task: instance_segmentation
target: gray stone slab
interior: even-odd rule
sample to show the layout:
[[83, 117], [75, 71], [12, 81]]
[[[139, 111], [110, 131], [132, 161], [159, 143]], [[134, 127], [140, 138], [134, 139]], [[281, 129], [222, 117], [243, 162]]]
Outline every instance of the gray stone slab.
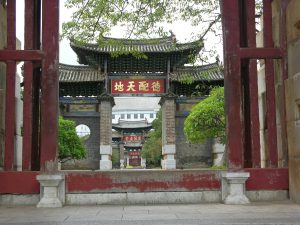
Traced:
[[128, 213], [123, 215], [123, 220], [168, 220], [177, 219], [176, 215], [172, 213], [166, 214], [156, 214], [158, 213], [152, 214], [132, 213]]

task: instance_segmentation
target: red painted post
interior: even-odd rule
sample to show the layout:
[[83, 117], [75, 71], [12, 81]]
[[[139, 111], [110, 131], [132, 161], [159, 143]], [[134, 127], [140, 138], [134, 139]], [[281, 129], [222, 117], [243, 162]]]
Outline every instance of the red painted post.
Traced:
[[43, 0], [42, 5], [42, 49], [45, 53], [45, 58], [43, 61], [42, 69], [41, 106], [41, 170], [57, 170], [56, 161], [58, 143], [58, 71], [59, 35], [59, 0]]
[[[278, 160], [277, 137], [276, 114], [275, 88], [274, 77], [275, 76], [274, 71], [273, 59], [265, 59], [265, 68], [266, 90], [266, 102], [267, 106], [266, 107], [267, 133], [267, 137], [269, 157], [269, 167], [278, 167]], [[273, 47], [272, 28], [272, 5], [271, 7], [272, 0], [263, 0], [263, 4], [264, 28], [263, 32], [264, 36], [264, 47]]]
[[[15, 139], [14, 134], [15, 136], [15, 83], [16, 69], [16, 65], [14, 61], [7, 61], [6, 84], [6, 92], [5, 115], [5, 141], [4, 164], [4, 170], [14, 170], [14, 152], [15, 142], [14, 144]], [[12, 0], [7, 2], [7, 49], [12, 50], [16, 49], [16, 0]]]
[[[40, 75], [35, 73], [36, 69], [37, 63], [29, 62], [25, 62], [24, 67], [24, 89], [23, 120], [23, 128], [24, 132], [23, 139], [23, 170], [39, 170], [39, 160], [40, 162], [38, 151], [38, 140], [34, 137], [38, 136], [39, 128], [34, 125], [35, 121], [39, 121], [39, 113], [37, 114], [34, 112], [40, 109], [34, 109], [39, 108], [39, 104], [36, 103], [35, 99], [36, 97], [33, 92], [35, 88], [39, 89], [39, 84], [36, 85], [33, 78]], [[24, 46], [25, 50], [36, 49], [40, 49], [40, 17], [41, 5], [40, 0], [25, 0], [25, 27], [24, 25], [25, 33], [25, 41]], [[39, 99], [39, 93], [37, 97]]]
[[[33, 82], [33, 66], [32, 62], [25, 62], [24, 67], [24, 82], [23, 105], [23, 139], [22, 168], [24, 171], [31, 170], [31, 162], [32, 140], [32, 110], [33, 106], [32, 101], [33, 97], [32, 94], [33, 86], [32, 88]], [[33, 38], [34, 8], [34, 4], [33, 0], [25, 0], [25, 23], [24, 30], [25, 28], [24, 37], [24, 50], [33, 49]]]
[[[260, 168], [261, 159], [260, 154], [260, 138], [259, 131], [260, 127], [259, 120], [258, 92], [257, 69], [257, 62], [255, 59], [251, 59], [247, 62], [249, 63], [248, 67], [249, 73], [249, 94], [250, 100], [249, 104], [250, 110], [250, 122], [251, 144], [251, 163], [252, 163], [251, 167], [256, 168]], [[256, 39], [255, 16], [255, 0], [247, 0], [247, 29], [248, 39], [247, 41], [248, 47], [256, 47]]]
[[24, 67], [24, 83], [23, 104], [23, 129], [24, 133], [23, 134], [23, 142], [22, 163], [22, 169], [25, 171], [31, 170], [31, 162], [32, 140], [32, 106], [33, 108], [32, 99], [32, 92], [33, 64], [30, 62], [25, 62]]
[[224, 58], [225, 72], [224, 76], [225, 92], [226, 117], [227, 149], [228, 166], [230, 170], [242, 169], [244, 160], [243, 158], [244, 148], [244, 137], [242, 103], [241, 73], [241, 65], [239, 53], [240, 43], [240, 33], [239, 26], [240, 28], [239, 13], [239, 0], [230, 0], [232, 1], [224, 0], [220, 1], [221, 7], [223, 26], [224, 50]]

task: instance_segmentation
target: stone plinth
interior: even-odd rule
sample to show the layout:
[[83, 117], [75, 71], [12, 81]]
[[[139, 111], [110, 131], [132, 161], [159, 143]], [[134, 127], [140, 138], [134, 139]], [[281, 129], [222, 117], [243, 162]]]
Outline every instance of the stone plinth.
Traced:
[[43, 174], [44, 175], [39, 175], [38, 174], [37, 179], [40, 183], [40, 200], [38, 204], [37, 205], [38, 208], [49, 208], [62, 207], [65, 201], [65, 179], [63, 174], [57, 174], [53, 175]]
[[164, 145], [162, 151], [163, 157], [162, 164], [162, 168], [165, 169], [176, 169], [176, 161], [175, 159], [176, 149], [175, 145]]
[[112, 160], [111, 162], [112, 149], [111, 145], [100, 145], [100, 153], [101, 157], [100, 164], [100, 170], [108, 170], [112, 169]]
[[245, 194], [245, 181], [249, 178], [250, 174], [247, 172], [226, 172], [222, 173], [222, 199], [225, 204], [234, 204], [239, 205], [246, 204], [250, 203], [249, 200]]
[[213, 147], [212, 145], [213, 161], [213, 166], [223, 166], [224, 164], [224, 159], [225, 145], [220, 143], [219, 140], [215, 139], [214, 142]]
[[122, 169], [126, 168], [125, 167], [124, 163], [126, 161], [124, 159], [120, 159], [120, 168]]
[[142, 168], [146, 168], [146, 159], [145, 159], [141, 157], [141, 166]]

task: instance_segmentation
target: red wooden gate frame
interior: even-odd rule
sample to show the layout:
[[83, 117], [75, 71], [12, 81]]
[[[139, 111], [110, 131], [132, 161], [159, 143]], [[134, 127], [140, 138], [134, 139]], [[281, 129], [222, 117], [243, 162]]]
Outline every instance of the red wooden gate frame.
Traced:
[[[24, 128], [23, 157], [23, 170], [46, 170], [54, 167], [50, 165], [56, 161], [57, 147], [57, 128], [58, 106], [58, 56], [59, 34], [59, 0], [25, 0], [25, 50], [16, 50], [16, 0], [7, 0], [7, 49], [0, 51], [0, 61], [5, 61], [7, 65], [6, 86], [5, 137], [4, 166], [4, 170], [14, 170], [14, 145], [15, 123], [15, 83], [16, 61], [25, 61], [24, 70]], [[42, 32], [39, 28], [42, 27]]]
[[[7, 66], [6, 84], [5, 147], [4, 171], [0, 173], [0, 193], [10, 193], [23, 194], [36, 193], [40, 190], [35, 176], [39, 173], [30, 171], [48, 171], [57, 168], [55, 164], [57, 151], [58, 83], [58, 54], [59, 0], [25, 0], [25, 50], [16, 50], [16, 0], [7, 0], [7, 49], [0, 51], [0, 61], [6, 62]], [[247, 167], [251, 175], [246, 184], [247, 189], [256, 190], [288, 190], [288, 179], [287, 168], [278, 168], [260, 169], [260, 147], [259, 132], [256, 59], [265, 59], [266, 70], [268, 125], [268, 142], [270, 158], [270, 167], [277, 167], [278, 161], [276, 130], [276, 120], [273, 59], [281, 59], [283, 80], [287, 78], [287, 59], [285, 22], [288, 0], [281, 0], [280, 47], [274, 49], [272, 37], [272, 29], [271, 0], [263, 0], [264, 26], [264, 48], [257, 48], [255, 42], [255, 0], [221, 0], [221, 6], [223, 18], [224, 43], [225, 85], [228, 143], [228, 165], [230, 170], [240, 170]], [[25, 61], [24, 70], [24, 118], [23, 159], [23, 172], [14, 172], [14, 161], [15, 102], [15, 77], [17, 61]], [[70, 173], [66, 175], [67, 191], [72, 187], [77, 191], [84, 191], [88, 188], [77, 182], [96, 176], [95, 185], [90, 188], [96, 188], [105, 181], [101, 177], [105, 175], [100, 172], [88, 172], [84, 175], [79, 173]], [[178, 188], [188, 184], [190, 190], [197, 190], [216, 182], [218, 189], [220, 185], [220, 176], [218, 171], [205, 172], [217, 175], [215, 179], [202, 183], [198, 180], [204, 179], [207, 175], [195, 174], [196, 178], [191, 183], [187, 183], [191, 178], [187, 171], [187, 177], [178, 183]], [[106, 188], [110, 189], [121, 184], [112, 182]], [[137, 182], [135, 185], [140, 188], [144, 188], [146, 184]], [[169, 183], [161, 184], [168, 187]]]
[[283, 80], [287, 78], [286, 42], [285, 29], [287, 0], [281, 0], [280, 30], [280, 48], [275, 48], [273, 44], [272, 31], [272, 0], [263, 0], [263, 26], [264, 48], [257, 48], [255, 41], [256, 36], [255, 23], [255, 0], [221, 0], [221, 7], [223, 19], [224, 55], [225, 75], [225, 92], [228, 145], [228, 165], [231, 170], [238, 170], [244, 168], [260, 168], [260, 151], [259, 128], [257, 87], [257, 76], [256, 59], [265, 59], [266, 88], [267, 108], [267, 124], [268, 128], [267, 137], [267, 142], [270, 159], [268, 163], [270, 167], [276, 168], [278, 164], [277, 139], [276, 115], [275, 94], [273, 59], [281, 59], [282, 65], [282, 72]]

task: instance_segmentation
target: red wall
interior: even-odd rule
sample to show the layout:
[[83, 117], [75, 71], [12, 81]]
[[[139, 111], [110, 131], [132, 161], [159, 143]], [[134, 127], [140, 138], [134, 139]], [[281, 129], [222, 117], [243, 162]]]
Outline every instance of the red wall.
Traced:
[[[127, 170], [119, 171], [75, 172], [66, 172], [66, 193], [73, 193], [120, 192], [144, 192], [167, 191], [192, 191], [215, 190], [220, 190], [221, 186], [221, 171], [215, 170], [182, 170], [166, 171], [144, 170], [135, 171]], [[288, 190], [289, 186], [288, 173], [288, 168], [276, 168], [272, 169], [244, 169], [250, 173], [250, 177], [246, 182], [246, 190]], [[0, 171], [0, 194], [35, 194], [39, 193], [39, 184], [35, 178], [40, 172], [8, 172]]]

